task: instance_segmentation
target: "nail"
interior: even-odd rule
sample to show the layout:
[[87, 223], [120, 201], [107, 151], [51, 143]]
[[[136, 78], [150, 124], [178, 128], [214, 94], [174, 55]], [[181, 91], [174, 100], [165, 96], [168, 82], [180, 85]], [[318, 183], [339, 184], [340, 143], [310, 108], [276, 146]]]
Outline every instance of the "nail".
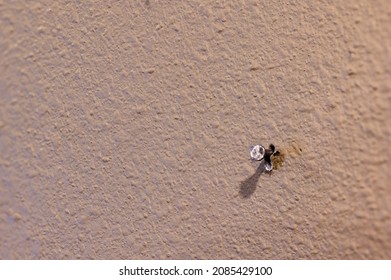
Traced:
[[272, 171], [273, 167], [271, 157], [276, 153], [276, 149], [274, 145], [270, 144], [268, 149], [266, 149], [261, 145], [259, 145], [251, 146], [250, 151], [250, 157], [252, 160], [261, 161], [263, 158], [264, 162], [265, 170], [268, 171]]
[[250, 158], [253, 160], [260, 161], [264, 158], [265, 152], [265, 148], [261, 145], [250, 146]]

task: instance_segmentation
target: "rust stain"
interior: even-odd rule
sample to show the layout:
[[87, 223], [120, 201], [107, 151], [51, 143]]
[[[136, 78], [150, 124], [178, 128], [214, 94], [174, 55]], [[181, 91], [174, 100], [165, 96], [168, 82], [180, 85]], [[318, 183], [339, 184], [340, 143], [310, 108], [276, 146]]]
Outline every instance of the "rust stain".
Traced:
[[280, 148], [282, 149], [278, 149], [272, 158], [273, 169], [277, 170], [282, 167], [285, 160], [287, 156], [289, 156], [296, 157], [301, 155], [302, 153], [302, 148], [296, 143], [294, 143], [290, 145], [291, 146]]

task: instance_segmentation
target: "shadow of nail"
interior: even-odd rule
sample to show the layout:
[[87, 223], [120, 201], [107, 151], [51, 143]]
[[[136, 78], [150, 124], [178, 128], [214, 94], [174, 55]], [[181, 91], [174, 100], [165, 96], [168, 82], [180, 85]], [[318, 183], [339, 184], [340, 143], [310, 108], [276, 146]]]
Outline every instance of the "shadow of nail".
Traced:
[[254, 174], [245, 180], [241, 182], [240, 187], [239, 193], [242, 198], [249, 198], [255, 191], [256, 190], [258, 181], [260, 177], [265, 170], [264, 161], [261, 161], [261, 162], [256, 171]]

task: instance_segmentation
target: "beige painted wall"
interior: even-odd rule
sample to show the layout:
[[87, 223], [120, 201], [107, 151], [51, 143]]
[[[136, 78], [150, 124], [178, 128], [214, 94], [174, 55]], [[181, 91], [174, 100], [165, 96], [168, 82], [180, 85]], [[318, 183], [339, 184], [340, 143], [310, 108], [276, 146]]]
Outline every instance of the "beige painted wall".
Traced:
[[[391, 99], [391, 6], [389, 1], [189, 1], [15, 1], [1, 0], [0, 8], [0, 259], [356, 259], [391, 259], [391, 177], [390, 173]], [[256, 171], [257, 165], [249, 160], [249, 146], [273, 143], [286, 155], [283, 165], [269, 174]]]

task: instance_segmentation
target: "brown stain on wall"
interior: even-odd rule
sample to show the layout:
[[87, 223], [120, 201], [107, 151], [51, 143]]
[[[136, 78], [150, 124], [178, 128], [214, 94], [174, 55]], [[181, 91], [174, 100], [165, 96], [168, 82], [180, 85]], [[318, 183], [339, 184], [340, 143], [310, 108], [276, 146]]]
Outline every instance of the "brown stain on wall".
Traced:
[[282, 145], [281, 148], [277, 148], [277, 150], [275, 154], [274, 154], [272, 158], [273, 170], [277, 170], [281, 168], [287, 157], [297, 158], [299, 156], [303, 153], [303, 149], [294, 141], [288, 141], [291, 142], [289, 145]]
[[277, 170], [282, 167], [283, 163], [284, 163], [286, 155], [284, 150], [278, 150], [272, 158], [273, 169]]

